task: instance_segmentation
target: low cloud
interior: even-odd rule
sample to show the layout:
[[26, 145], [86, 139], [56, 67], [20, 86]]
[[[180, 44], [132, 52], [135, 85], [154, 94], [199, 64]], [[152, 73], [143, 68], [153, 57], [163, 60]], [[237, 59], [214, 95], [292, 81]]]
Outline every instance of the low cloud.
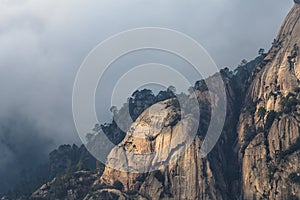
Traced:
[[183, 32], [194, 38], [206, 48], [219, 66], [228, 66], [233, 68], [244, 58], [249, 59], [257, 55], [257, 50], [261, 47], [268, 49], [280, 26], [280, 25], [293, 3], [279, 0], [257, 0], [247, 1], [233, 0], [189, 1], [173, 0], [159, 1], [147, 0], [143, 1], [137, 0], [112, 0], [108, 1], [58, 0], [0, 0], [0, 91], [1, 95], [0, 114], [1, 125], [0, 134], [0, 178], [14, 164], [23, 163], [19, 166], [28, 166], [33, 161], [39, 162], [44, 159], [36, 152], [45, 152], [59, 144], [66, 143], [80, 143], [74, 127], [71, 108], [72, 87], [76, 73], [81, 63], [90, 50], [100, 42], [113, 34], [132, 28], [150, 26], [170, 28]]

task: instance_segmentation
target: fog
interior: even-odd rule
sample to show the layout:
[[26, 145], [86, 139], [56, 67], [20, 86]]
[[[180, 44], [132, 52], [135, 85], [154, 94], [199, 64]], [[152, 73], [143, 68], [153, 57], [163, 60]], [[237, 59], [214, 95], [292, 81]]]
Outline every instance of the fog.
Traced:
[[[220, 68], [227, 66], [232, 69], [236, 67], [243, 58], [249, 60], [256, 56], [259, 48], [269, 49], [284, 18], [293, 5], [293, 1], [269, 0], [253, 0], [249, 1], [233, 0], [213, 0], [209, 1], [197, 0], [184, 1], [180, 0], [151, 1], [147, 0], [111, 0], [107, 1], [92, 0], [88, 1], [78, 0], [0, 0], [0, 90], [1, 94], [0, 115], [0, 176], [1, 188], [10, 178], [8, 171], [17, 170], [23, 167], [27, 167], [45, 159], [46, 153], [60, 144], [67, 143], [80, 143], [72, 118], [72, 88], [77, 71], [87, 54], [100, 42], [112, 35], [131, 28], [144, 27], [160, 27], [173, 29], [187, 34], [203, 45]], [[136, 53], [136, 59], [140, 64], [151, 61], [151, 57], [144, 57]], [[130, 59], [123, 63], [117, 62], [117, 66], [131, 65]], [[160, 56], [153, 56], [154, 61], [160, 60]], [[28, 155], [27, 161], [21, 160]], [[0, 193], [5, 189], [0, 188]]]

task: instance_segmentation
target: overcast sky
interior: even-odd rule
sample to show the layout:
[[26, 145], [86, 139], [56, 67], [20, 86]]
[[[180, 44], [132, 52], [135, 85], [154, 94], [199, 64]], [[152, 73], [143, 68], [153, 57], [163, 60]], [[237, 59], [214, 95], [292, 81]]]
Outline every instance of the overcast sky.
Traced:
[[[112, 35], [131, 28], [150, 26], [174, 29], [192, 37], [205, 47], [219, 67], [228, 66], [233, 69], [244, 57], [248, 60], [255, 57], [259, 48], [268, 49], [284, 18], [293, 5], [292, 0], [203, 0], [90, 0], [0, 0], [0, 90], [1, 94], [0, 115], [2, 120], [12, 116], [21, 116], [34, 124], [37, 132], [51, 141], [49, 148], [56, 144], [78, 142], [78, 138], [74, 128], [71, 107], [72, 87], [77, 70], [88, 52], [100, 42]], [[20, 137], [31, 142], [38, 142], [29, 137], [30, 133], [21, 131]], [[9, 152], [9, 148], [0, 143], [1, 148]], [[143, 58], [137, 57], [143, 63]], [[4, 161], [5, 155], [0, 155]], [[0, 168], [4, 166], [2, 161]]]

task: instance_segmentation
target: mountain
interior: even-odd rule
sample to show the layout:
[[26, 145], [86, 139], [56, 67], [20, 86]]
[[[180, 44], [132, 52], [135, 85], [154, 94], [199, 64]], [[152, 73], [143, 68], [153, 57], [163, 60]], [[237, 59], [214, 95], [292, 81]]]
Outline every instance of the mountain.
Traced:
[[300, 75], [299, 51], [300, 39], [300, 4], [295, 4], [285, 20], [273, 45], [268, 54], [260, 65], [258, 65], [255, 71], [255, 77], [246, 96], [247, 101], [241, 113], [238, 125], [238, 143], [237, 147], [239, 154], [239, 160], [241, 167], [242, 177], [241, 177], [243, 196], [244, 199], [298, 199], [300, 196], [300, 176], [299, 153], [300, 143], [299, 115], [300, 89], [299, 85]]
[[[30, 195], [26, 199], [83, 199], [87, 200], [102, 199], [218, 199], [230, 200], [247, 199], [293, 200], [300, 199], [300, 80], [300, 65], [299, 61], [300, 49], [300, 3], [295, 0], [296, 3], [286, 18], [268, 53], [261, 52], [258, 57], [247, 63], [243, 62], [236, 70], [232, 71], [226, 68], [219, 72], [224, 82], [227, 98], [227, 112], [224, 128], [218, 141], [213, 150], [204, 158], [200, 149], [206, 135], [212, 115], [212, 111], [218, 103], [217, 93], [220, 86], [216, 79], [218, 74], [197, 82], [191, 89], [195, 93], [175, 95], [172, 89], [160, 92], [156, 97], [150, 90], [136, 91], [122, 109], [116, 113], [117, 119], [122, 120], [127, 107], [135, 122], [131, 124], [123, 123], [129, 128], [127, 133], [122, 132], [115, 121], [109, 124], [101, 125], [96, 125], [93, 134], [89, 134], [89, 147], [95, 147], [99, 145], [106, 145], [99, 141], [99, 134], [103, 133], [118, 146], [107, 152], [107, 162], [105, 168], [93, 159], [87, 159], [90, 155], [83, 153], [72, 154], [72, 152], [87, 152], [71, 146], [64, 146], [53, 152], [50, 157], [53, 162], [50, 169], [54, 169], [53, 178]], [[200, 106], [200, 116], [191, 100], [194, 94]], [[192, 114], [187, 116], [180, 112], [181, 108], [190, 110]], [[206, 83], [210, 82], [213, 86], [209, 94]], [[87, 163], [91, 162], [93, 167], [82, 167]], [[142, 154], [151, 155], [155, 152], [154, 156], [144, 158]], [[187, 103], [178, 105], [182, 98]], [[199, 125], [198, 130], [192, 130], [195, 125]], [[196, 137], [191, 137], [191, 132], [196, 132]], [[8, 196], [2, 199], [13, 199]]]

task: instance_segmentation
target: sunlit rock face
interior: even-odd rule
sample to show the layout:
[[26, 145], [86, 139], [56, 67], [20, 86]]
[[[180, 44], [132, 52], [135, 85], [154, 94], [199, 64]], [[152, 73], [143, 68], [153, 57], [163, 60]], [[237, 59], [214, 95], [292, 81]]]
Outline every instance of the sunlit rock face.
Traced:
[[[227, 199], [225, 178], [216, 169], [222, 170], [216, 166], [216, 160], [201, 159], [199, 150], [201, 146], [201, 140], [196, 136], [198, 124], [198, 120], [192, 116], [188, 115], [183, 117], [173, 98], [156, 104], [149, 108], [143, 113], [138, 118], [132, 125], [124, 140], [115, 148], [110, 153], [107, 160], [107, 165], [99, 183], [106, 185], [113, 185], [117, 182], [121, 182], [122, 188], [125, 193], [135, 192], [140, 198], [145, 197], [148, 199], [182, 199], [186, 198], [195, 199]], [[136, 173], [140, 171], [145, 171], [145, 168], [150, 173]], [[215, 184], [220, 185], [219, 188], [215, 188]], [[128, 170], [135, 173], [127, 173]]]
[[243, 114], [241, 112], [238, 130], [239, 136], [241, 171], [242, 171], [243, 199], [272, 199], [276, 200], [295, 199], [300, 197], [300, 187], [296, 180], [300, 177], [300, 170], [299, 166], [300, 158], [300, 126], [300, 110], [299, 106], [300, 98], [299, 90], [300, 76], [300, 53], [299, 49], [300, 43], [300, 5], [296, 4], [292, 9], [286, 18], [277, 37], [274, 41], [271, 49], [266, 57], [262, 65], [257, 67], [256, 73], [250, 89], [246, 98], [246, 103]]

